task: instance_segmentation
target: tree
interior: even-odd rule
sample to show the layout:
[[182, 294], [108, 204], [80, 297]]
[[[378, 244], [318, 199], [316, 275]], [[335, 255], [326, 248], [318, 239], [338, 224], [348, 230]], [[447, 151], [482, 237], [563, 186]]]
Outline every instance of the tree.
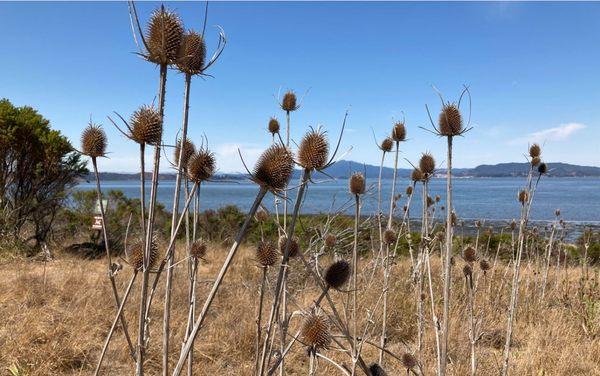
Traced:
[[15, 240], [28, 241], [33, 240], [37, 246], [46, 240], [50, 232], [57, 213], [67, 198], [67, 193], [87, 171], [86, 164], [74, 150], [68, 139], [58, 131], [51, 129], [49, 121], [41, 116], [37, 111], [30, 107], [15, 107], [6, 99], [1, 99], [0, 104], [0, 212], [2, 217], [0, 221], [0, 231], [4, 236], [11, 237]]

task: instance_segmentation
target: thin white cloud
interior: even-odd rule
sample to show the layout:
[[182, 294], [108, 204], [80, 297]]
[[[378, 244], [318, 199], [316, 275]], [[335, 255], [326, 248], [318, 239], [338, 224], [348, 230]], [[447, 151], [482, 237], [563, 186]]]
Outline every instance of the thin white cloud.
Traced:
[[579, 123], [569, 123], [558, 126], [531, 133], [527, 136], [514, 139], [508, 142], [509, 144], [514, 145], [524, 144], [536, 142], [537, 143], [543, 143], [549, 141], [562, 141], [567, 139], [576, 132], [587, 127], [583, 124]]

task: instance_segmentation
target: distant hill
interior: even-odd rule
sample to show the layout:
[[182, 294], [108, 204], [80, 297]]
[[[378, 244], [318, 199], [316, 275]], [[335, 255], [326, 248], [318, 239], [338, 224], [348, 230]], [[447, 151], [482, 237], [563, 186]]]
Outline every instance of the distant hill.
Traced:
[[[527, 176], [529, 165], [528, 163], [512, 163], [504, 163], [493, 165], [481, 165], [474, 168], [457, 168], [453, 169], [454, 175], [458, 177], [516, 177]], [[326, 170], [327, 175], [337, 178], [346, 178], [356, 171], [365, 172], [367, 177], [371, 178], [379, 176], [379, 166], [367, 165], [358, 162], [341, 160], [337, 162]], [[600, 177], [600, 167], [586, 166], [582, 166], [558, 162], [556, 163], [548, 163], [548, 175], [555, 177]], [[121, 173], [105, 172], [100, 174], [101, 179], [112, 181], [139, 180], [139, 173]], [[233, 173], [229, 174], [219, 174], [214, 179], [229, 180], [237, 180], [246, 178], [246, 174]], [[159, 175], [159, 180], [164, 181], [175, 180], [176, 175], [173, 173], [163, 173]], [[393, 168], [384, 167], [382, 171], [382, 178], [388, 179], [393, 177]], [[410, 176], [412, 169], [400, 168], [397, 175], [402, 178], [406, 178]], [[446, 171], [442, 167], [438, 171], [438, 176], [443, 176]], [[300, 174], [300, 170], [294, 171], [294, 179], [299, 178]], [[85, 180], [89, 181], [93, 181], [93, 175], [89, 174]], [[151, 173], [146, 173], [146, 178], [149, 182], [151, 178]]]

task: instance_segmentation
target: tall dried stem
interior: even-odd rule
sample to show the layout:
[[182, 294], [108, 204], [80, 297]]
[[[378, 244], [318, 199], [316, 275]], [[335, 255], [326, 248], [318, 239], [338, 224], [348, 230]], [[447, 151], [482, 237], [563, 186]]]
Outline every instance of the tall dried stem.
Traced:
[[452, 213], [453, 209], [452, 196], [452, 146], [453, 136], [447, 136], [447, 186], [446, 192], [447, 196], [446, 211], [446, 239], [444, 260], [443, 287], [443, 325], [442, 330], [443, 336], [441, 344], [441, 359], [439, 373], [440, 376], [446, 375], [448, 346], [449, 325], [450, 319], [449, 315], [450, 303], [450, 297], [451, 293], [450, 289], [451, 281], [451, 264], [452, 250], [453, 232]]

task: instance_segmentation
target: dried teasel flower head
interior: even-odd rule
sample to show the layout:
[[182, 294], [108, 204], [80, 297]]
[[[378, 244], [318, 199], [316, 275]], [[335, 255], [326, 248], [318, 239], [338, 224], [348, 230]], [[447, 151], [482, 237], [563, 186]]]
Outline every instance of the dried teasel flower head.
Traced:
[[513, 219], [510, 224], [511, 231], [512, 230], [514, 231], [516, 228], [516, 221]]
[[163, 124], [159, 111], [153, 106], [141, 105], [132, 115], [130, 119], [130, 138], [140, 144], [158, 145], [162, 142]]
[[266, 241], [262, 241], [258, 243], [256, 250], [256, 258], [260, 264], [264, 267], [270, 266], [274, 265], [278, 258], [277, 251], [275, 246], [272, 242]]
[[[181, 165], [183, 169], [186, 169], [189, 161], [192, 156], [196, 151], [195, 146], [193, 142], [186, 138], [183, 144], [183, 154], [181, 154]], [[178, 164], [179, 162], [181, 148], [181, 139], [178, 139], [174, 149], [174, 163]]]
[[[299, 245], [299, 241], [298, 237], [294, 236], [293, 236], [290, 241], [289, 250], [289, 257], [292, 258], [297, 256], [299, 252], [300, 247]], [[279, 249], [282, 255], [286, 252], [285, 251], [287, 241], [287, 237], [283, 234], [279, 239]]]
[[477, 253], [475, 248], [471, 246], [467, 246], [463, 251], [463, 257], [465, 261], [470, 262], [475, 262], [477, 259]]
[[206, 51], [206, 47], [204, 39], [201, 35], [191, 30], [183, 34], [179, 48], [176, 63], [177, 68], [182, 72], [191, 75], [201, 74], [205, 67]]
[[484, 259], [481, 259], [479, 265], [481, 270], [485, 272], [486, 272], [491, 269], [491, 266], [488, 260]]
[[472, 275], [473, 271], [472, 266], [468, 263], [463, 266], [463, 275], [464, 273], [465, 277], [470, 278]]
[[183, 24], [177, 14], [161, 6], [162, 7], [154, 11], [148, 23], [145, 39], [146, 40], [148, 49], [146, 57], [148, 61], [161, 65], [169, 65], [176, 61], [184, 32]]
[[444, 105], [440, 113], [438, 122], [439, 124], [439, 132], [441, 135], [451, 137], [460, 135], [463, 131], [463, 123], [461, 114], [459, 109], [457, 105], [453, 103], [449, 103]]
[[424, 175], [422, 171], [420, 169], [416, 168], [411, 172], [411, 180], [414, 182], [424, 181]]
[[268, 148], [259, 158], [253, 170], [252, 179], [258, 184], [270, 190], [275, 192], [283, 190], [287, 185], [292, 174], [294, 161], [291, 151], [287, 148], [279, 144], [275, 144]]
[[[140, 240], [130, 245], [128, 252], [128, 263], [136, 270], [142, 269], [144, 262], [144, 246], [145, 240]], [[156, 234], [155, 233], [152, 239], [151, 244], [149, 255], [149, 269], [155, 266], [159, 258], [158, 241]]]
[[541, 164], [541, 158], [539, 157], [533, 157], [531, 160], [531, 165], [535, 167], [535, 166], [539, 165], [540, 162]]
[[428, 208], [429, 207], [433, 205], [434, 205], [435, 202], [434, 199], [431, 198], [431, 196], [427, 196], [426, 200], [426, 204]]
[[105, 155], [107, 146], [107, 138], [105, 133], [101, 126], [91, 123], [83, 130], [81, 137], [81, 150], [83, 154], [93, 158], [101, 157]]
[[558, 217], [562, 214], [561, 213], [560, 209], [556, 209], [555, 212], [555, 216]]
[[281, 104], [281, 109], [289, 113], [294, 111], [298, 109], [296, 94], [292, 91], [290, 90], [284, 94], [283, 100]]
[[357, 195], [361, 195], [365, 193], [366, 189], [366, 183], [365, 178], [363, 174], [359, 172], [354, 172], [351, 176], [349, 180], [349, 189], [352, 194]]
[[298, 164], [306, 170], [321, 170], [326, 166], [328, 158], [329, 148], [328, 139], [327, 141], [326, 133], [318, 129], [309, 131], [303, 138], [298, 149]]
[[547, 173], [547, 167], [546, 163], [543, 162], [538, 165], [538, 172], [541, 176], [542, 175]]
[[315, 352], [319, 350], [327, 348], [331, 340], [330, 326], [329, 319], [319, 309], [315, 309], [307, 314], [301, 329], [301, 335], [303, 342], [310, 346], [309, 351]]
[[441, 197], [440, 195], [436, 195], [435, 198], [435, 202], [437, 203], [441, 201]]
[[279, 133], [280, 129], [280, 124], [278, 120], [276, 118], [272, 117], [271, 117], [268, 123], [268, 131], [272, 134], [274, 135]]
[[402, 363], [404, 367], [410, 370], [416, 367], [418, 363], [417, 360], [414, 355], [411, 354], [406, 352], [402, 355], [401, 360]]
[[206, 255], [207, 249], [207, 243], [201, 240], [197, 240], [191, 245], [190, 252], [190, 256], [196, 259], [200, 259], [204, 257]]
[[406, 131], [405, 124], [402, 122], [399, 122], [395, 123], [392, 130], [391, 135], [392, 140], [396, 142], [400, 142], [405, 141], [406, 137]]
[[374, 363], [369, 366], [369, 368], [370, 374], [373, 376], [387, 376], [387, 374], [383, 369], [383, 368], [376, 363]]
[[261, 208], [260, 206], [256, 212], [255, 217], [255, 218], [257, 222], [263, 223], [269, 220], [269, 215], [268, 211], [261, 206]]
[[435, 161], [433, 157], [430, 153], [424, 153], [421, 157], [419, 163], [419, 168], [423, 174], [427, 177], [429, 177], [434, 173], [435, 169]]
[[533, 158], [540, 157], [541, 153], [541, 147], [536, 142], [529, 147], [529, 154], [531, 158]]
[[393, 145], [393, 141], [390, 137], [386, 137], [381, 143], [380, 147], [382, 151], [386, 152], [390, 152], [392, 149]]
[[525, 190], [521, 190], [518, 195], [518, 199], [521, 204], [524, 205], [528, 201], [529, 195], [527, 191]]
[[456, 226], [458, 221], [458, 219], [457, 215], [455, 211], [452, 211], [451, 216], [451, 222], [452, 226]]
[[407, 186], [406, 190], [406, 194], [407, 196], [411, 196], [413, 193], [414, 188], [412, 187], [414, 186], [411, 185]]
[[347, 282], [350, 276], [350, 270], [351, 272], [350, 264], [344, 260], [340, 260], [330, 265], [327, 269], [324, 277], [325, 281], [330, 288], [339, 289]]
[[389, 229], [389, 228], [385, 230], [383, 234], [383, 239], [384, 243], [389, 245], [395, 243], [397, 240], [397, 236], [396, 232], [392, 229]]
[[333, 234], [330, 233], [325, 236], [325, 240], [324, 242], [326, 247], [331, 248], [333, 248], [337, 243], [337, 237]]
[[204, 181], [209, 180], [213, 175], [215, 171], [216, 167], [216, 162], [213, 153], [204, 148], [201, 148], [190, 157], [187, 167], [188, 176], [191, 181], [195, 183], [199, 184]]

